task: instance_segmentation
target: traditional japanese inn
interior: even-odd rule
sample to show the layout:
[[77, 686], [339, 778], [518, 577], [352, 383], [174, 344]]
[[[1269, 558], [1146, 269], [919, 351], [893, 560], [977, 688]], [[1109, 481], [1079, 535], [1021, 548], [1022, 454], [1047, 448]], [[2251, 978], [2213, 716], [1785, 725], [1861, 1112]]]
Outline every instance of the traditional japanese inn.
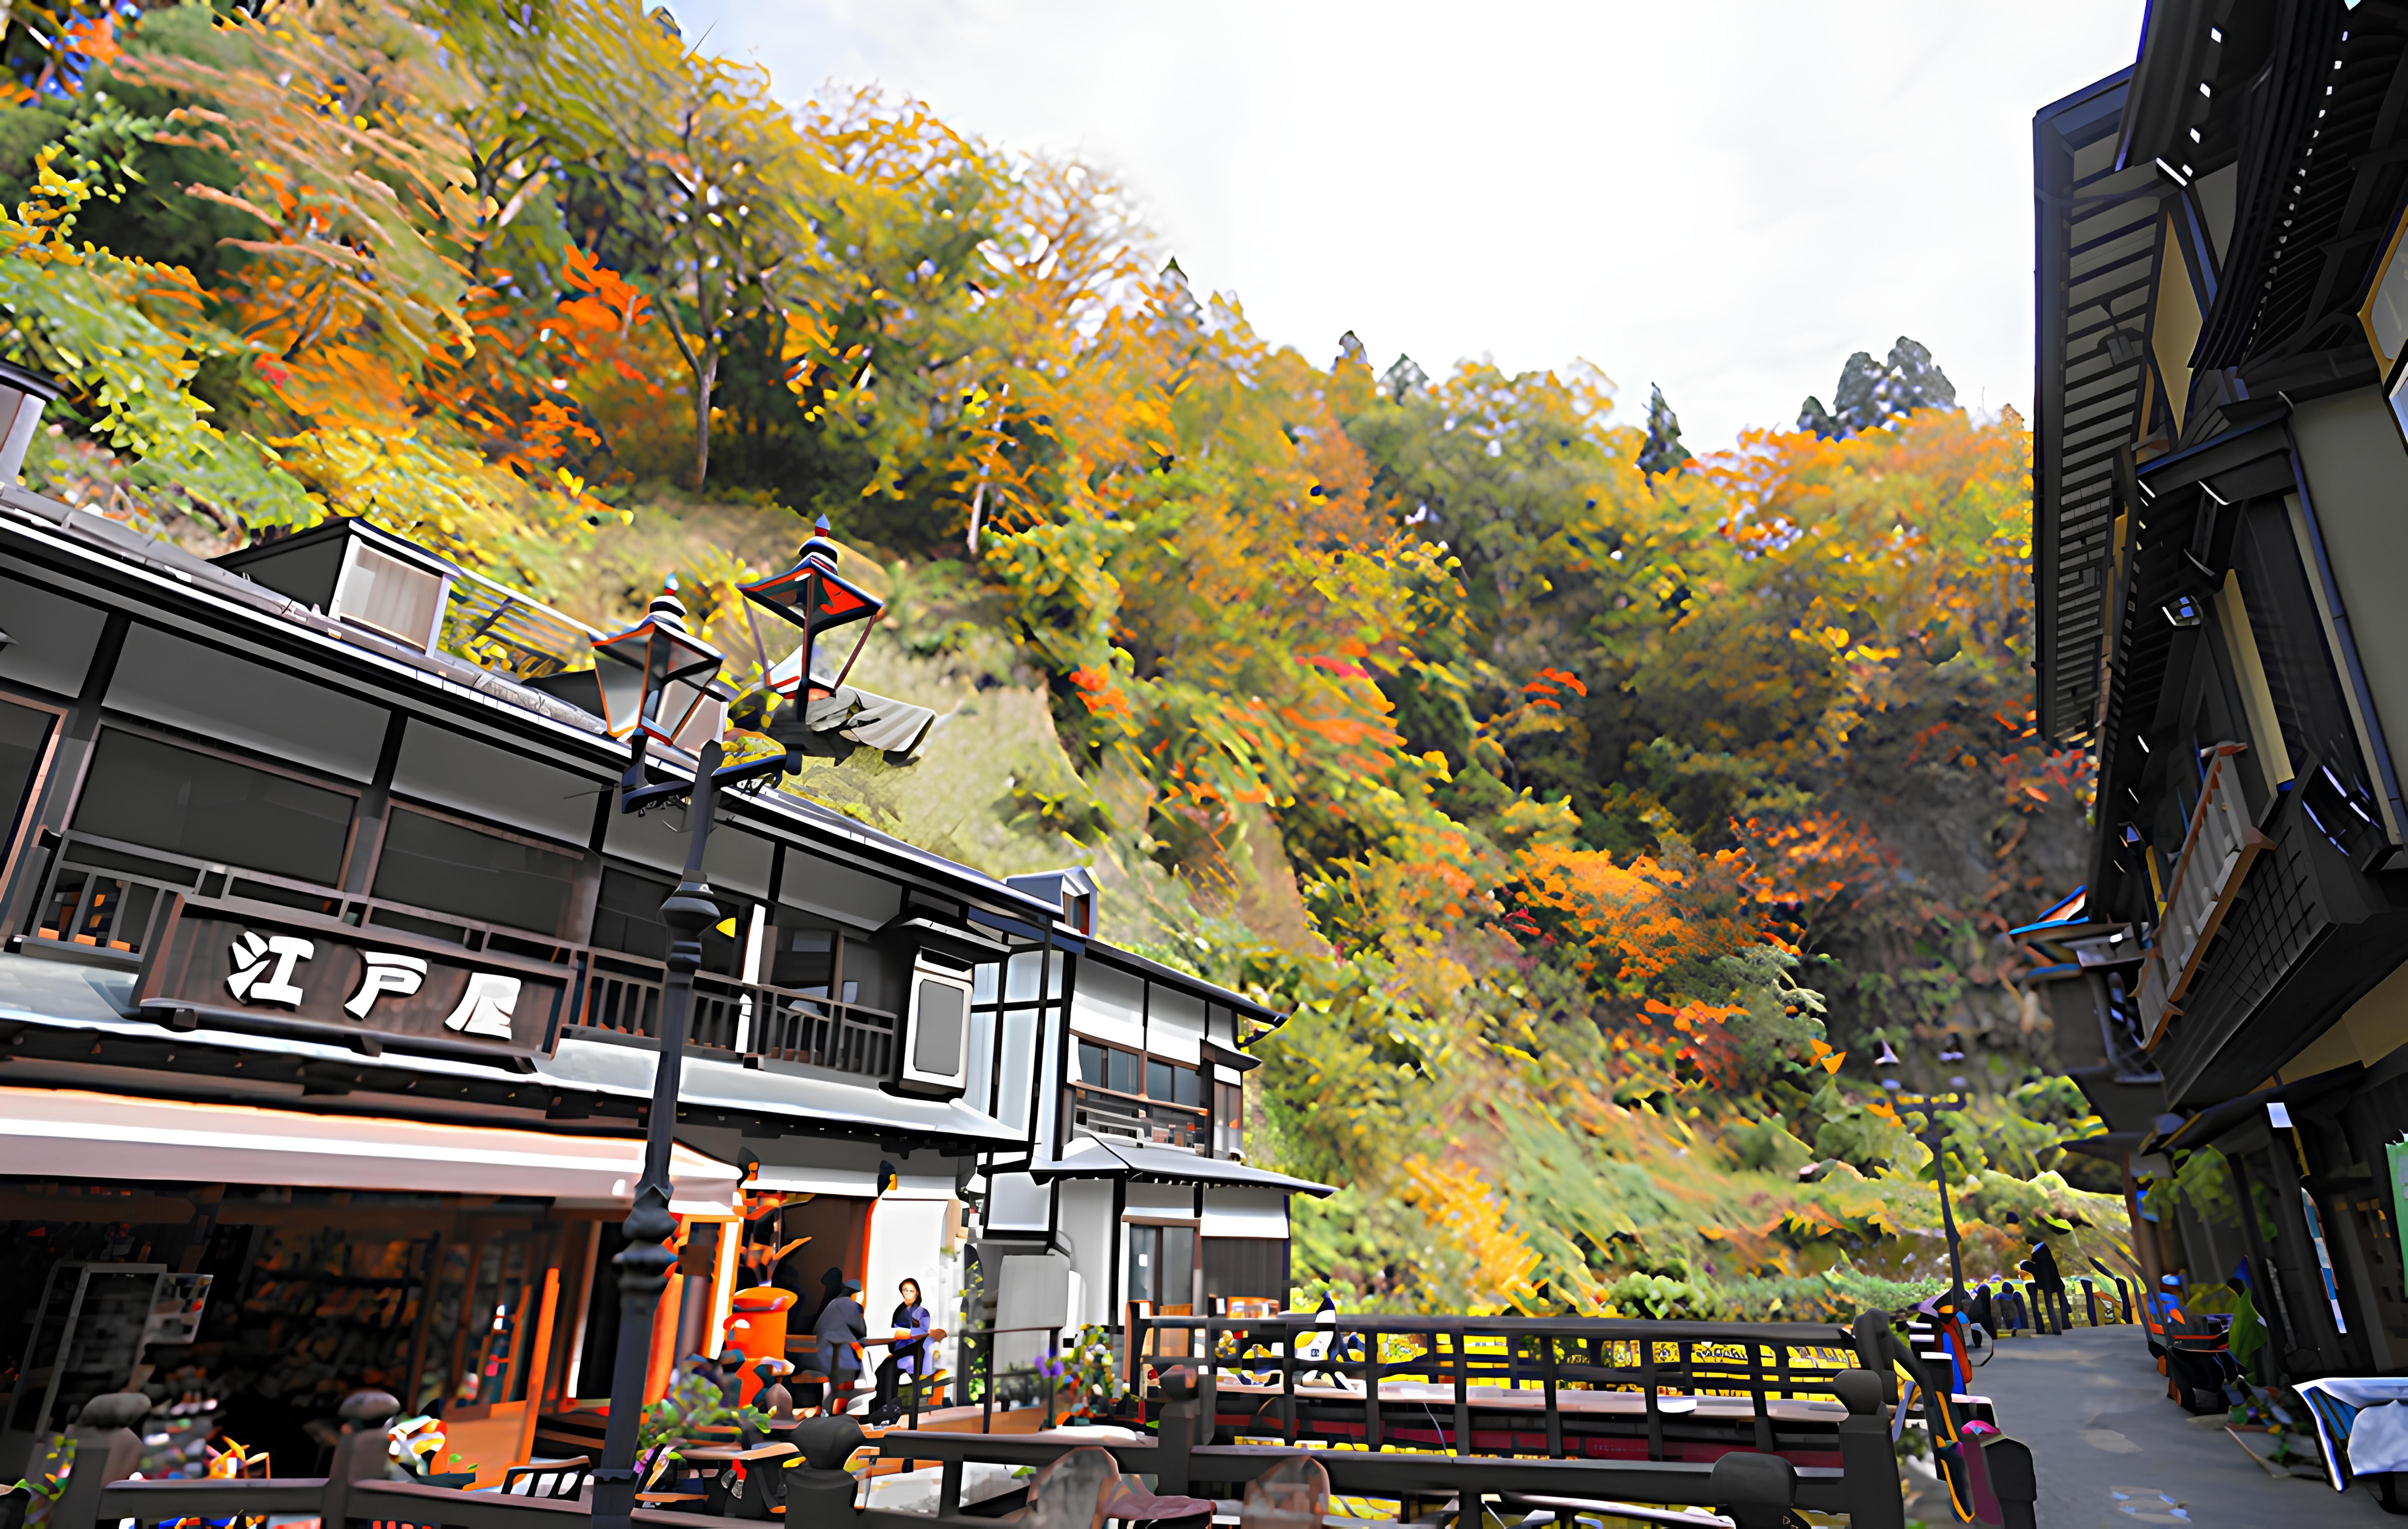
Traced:
[[[0, 499], [0, 1305], [27, 1316], [0, 1329], [0, 1475], [130, 1375], [215, 1408], [215, 1424], [291, 1476], [322, 1472], [337, 1403], [366, 1388], [441, 1421], [446, 1450], [489, 1483], [510, 1463], [584, 1448], [580, 1403], [609, 1396], [622, 1306], [612, 1270], [640, 1173], [676, 932], [662, 921], [699, 825], [685, 795], [735, 697], [668, 598], [616, 640], [358, 521], [336, 522], [209, 563], [95, 514], [11, 488]], [[660, 1396], [684, 1355], [718, 1353], [741, 1291], [783, 1293], [784, 1359], [810, 1375], [812, 1321], [851, 1282], [874, 1326], [909, 1278], [941, 1327], [1003, 1326], [1025, 1361], [1083, 1325], [1122, 1326], [1130, 1303], [1171, 1314], [1287, 1301], [1287, 1196], [1329, 1191], [1244, 1163], [1245, 1045], [1281, 1014], [1095, 937], [1096, 885], [1082, 869], [1002, 882], [774, 789], [719, 792], [701, 867], [713, 916], [700, 933], [668, 1169], [675, 1258], [653, 1329], [646, 1394]], [[788, 663], [789, 690], [810, 673], [809, 750], [910, 755], [935, 720], [925, 709], [856, 691], [806, 643]], [[824, 537], [761, 596], [815, 633], [872, 613]], [[626, 651], [668, 651], [666, 686]]]
[[2408, 1374], [2408, 1300], [2402, 1300], [2402, 1171], [2408, 1150], [2408, 813], [2401, 784], [2408, 713], [2408, 18], [2393, 6], [2159, 3], [2150, 5], [2137, 64], [2039, 111], [2035, 121], [2038, 337], [2033, 559], [2041, 729], [2087, 750], [2097, 773], [2087, 885], [2021, 936], [2045, 953], [2058, 1034], [2091, 1055], [2076, 1076], [2110, 1129], [2071, 1147], [2123, 1165], [2136, 1252], [2153, 1289], [2151, 1347], [2161, 1356], [2209, 1331], [2186, 1307], [2228, 1286], [2243, 1292], [2268, 1331], [2259, 1383]]

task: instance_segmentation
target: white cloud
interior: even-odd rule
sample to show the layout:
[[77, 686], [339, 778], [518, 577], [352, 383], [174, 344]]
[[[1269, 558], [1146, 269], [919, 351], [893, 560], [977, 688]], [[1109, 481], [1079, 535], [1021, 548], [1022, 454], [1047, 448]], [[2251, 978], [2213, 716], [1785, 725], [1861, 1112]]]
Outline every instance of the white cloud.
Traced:
[[2040, 107], [2131, 61], [2142, 6], [2042, 0], [2016, 7], [1897, 3], [1694, 5], [1168, 4], [995, 0], [672, 0], [688, 37], [767, 66], [784, 97], [870, 79], [925, 99], [953, 126], [1004, 145], [1072, 150], [1120, 177], [1197, 285], [1235, 293], [1261, 333], [1326, 362], [1343, 330], [1358, 332], [1379, 365], [1406, 351], [1432, 373], [1481, 353], [1516, 370], [1587, 358], [1620, 381], [1626, 418], [1642, 413], [1649, 382], [1664, 386], [1695, 449], [1727, 444], [1742, 425], [1788, 424], [1807, 393], [1827, 396], [1845, 354], [1910, 335], [1930, 346], [1968, 404], [2027, 406], [2032, 377], [2031, 114]]

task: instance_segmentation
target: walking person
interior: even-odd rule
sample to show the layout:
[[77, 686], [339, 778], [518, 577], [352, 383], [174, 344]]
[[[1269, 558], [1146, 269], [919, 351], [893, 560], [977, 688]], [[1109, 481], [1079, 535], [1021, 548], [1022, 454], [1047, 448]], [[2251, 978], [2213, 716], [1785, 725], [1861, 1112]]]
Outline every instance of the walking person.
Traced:
[[937, 1368], [928, 1345], [943, 1338], [944, 1330], [934, 1327], [930, 1312], [924, 1303], [918, 1280], [906, 1277], [897, 1286], [899, 1300], [891, 1316], [893, 1334], [889, 1357], [878, 1366], [876, 1396], [869, 1421], [874, 1424], [891, 1423], [903, 1414], [898, 1393], [901, 1384], [922, 1382]]
[[862, 1288], [858, 1282], [838, 1279], [834, 1293], [822, 1309], [812, 1330], [819, 1367], [827, 1378], [826, 1413], [832, 1416], [843, 1413], [863, 1367], [863, 1343], [867, 1335], [865, 1314], [857, 1297]]
[[2045, 1237], [2037, 1237], [2026, 1265], [2041, 1293], [2044, 1309], [2043, 1321], [2050, 1324], [2048, 1330], [2062, 1334], [2070, 1329], [2070, 1307], [2066, 1283]]

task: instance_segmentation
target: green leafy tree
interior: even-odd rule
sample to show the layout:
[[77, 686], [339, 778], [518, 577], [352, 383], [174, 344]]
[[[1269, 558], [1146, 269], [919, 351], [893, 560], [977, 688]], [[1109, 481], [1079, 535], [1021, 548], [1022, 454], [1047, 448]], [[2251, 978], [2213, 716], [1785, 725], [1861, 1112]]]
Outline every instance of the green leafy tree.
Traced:
[[646, 14], [638, 0], [594, 0], [580, 29], [578, 48], [552, 52], [531, 107], [548, 118], [541, 131], [569, 180], [566, 218], [582, 243], [606, 252], [613, 265], [647, 286], [687, 372], [695, 488], [709, 480], [713, 393], [730, 339], [754, 316], [791, 306], [790, 285], [816, 246], [808, 217], [817, 162], [768, 90], [766, 72], [686, 46], [665, 8]]

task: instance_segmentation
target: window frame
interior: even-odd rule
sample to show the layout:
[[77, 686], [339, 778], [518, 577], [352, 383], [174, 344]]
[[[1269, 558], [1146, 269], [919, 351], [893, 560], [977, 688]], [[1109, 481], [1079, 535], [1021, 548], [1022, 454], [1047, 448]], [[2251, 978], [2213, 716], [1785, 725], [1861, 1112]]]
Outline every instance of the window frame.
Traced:
[[[1162, 1306], [1186, 1304], [1203, 1266], [1203, 1237], [1201, 1217], [1153, 1212], [1130, 1212], [1120, 1217], [1120, 1254], [1123, 1304], [1147, 1300], [1158, 1310]], [[1158, 1292], [1163, 1270], [1158, 1266], [1149, 1266], [1150, 1283], [1157, 1288], [1153, 1296], [1138, 1296], [1134, 1290], [1138, 1245], [1131, 1232], [1140, 1227], [1154, 1231], [1154, 1245], [1157, 1252], [1166, 1239], [1159, 1234], [1168, 1229], [1186, 1229], [1191, 1235], [1191, 1260], [1188, 1289], [1180, 1301], [1165, 1302]]]
[[[594, 927], [603, 912], [600, 893], [610, 871], [656, 882], [665, 879], [672, 889], [679, 884], [680, 872], [668, 871], [643, 862], [605, 853], [593, 857], [591, 891], [587, 898], [591, 915], [586, 922], [584, 947], [601, 957], [666, 966], [666, 955], [655, 957], [600, 943]], [[722, 982], [745, 982], [744, 963], [751, 907], [772, 907], [767, 899], [751, 893], [713, 889], [714, 898], [724, 907], [735, 907], [739, 930], [735, 937], [734, 974], [714, 970], [706, 961], [696, 974]]]
[[[568, 930], [578, 926], [581, 902], [598, 898], [598, 876], [589, 876], [589, 852], [584, 847], [496, 825], [465, 814], [427, 805], [416, 797], [391, 794], [372, 843], [366, 850], [367, 861], [360, 880], [368, 900], [479, 927], [513, 929], [556, 942], [566, 942]], [[569, 882], [558, 923], [552, 930], [536, 930], [524, 925], [498, 924], [492, 921], [384, 897], [374, 891], [396, 812], [407, 812], [526, 848], [564, 856], [575, 863], [575, 873]], [[594, 883], [591, 893], [585, 888], [589, 879]]]
[[[261, 772], [350, 798], [352, 806], [344, 846], [333, 882], [308, 883], [339, 896], [360, 849], [362, 821], [361, 805], [369, 788], [359, 783], [314, 774], [212, 740], [203, 740], [184, 732], [111, 710], [106, 711], [82, 756], [65, 805], [64, 832], [77, 833], [75, 820], [84, 803], [92, 768], [99, 754], [105, 734], [112, 730]], [[239, 866], [227, 863], [230, 872], [247, 872], [274, 880], [302, 881], [258, 866]], [[155, 846], [130, 846], [135, 849], [190, 859], [200, 858]], [[131, 841], [105, 839], [109, 844], [127, 844]], [[86, 835], [90, 838], [104, 839], [105, 836]]]
[[[1191, 1065], [1161, 1053], [1140, 1050], [1086, 1035], [1072, 1034], [1072, 1060], [1077, 1075], [1067, 1079], [1068, 1084], [1129, 1100], [1210, 1113], [1211, 1107], [1202, 1101], [1203, 1087], [1211, 1080], [1204, 1071], [1209, 1063]], [[1086, 1079], [1080, 1049], [1092, 1046], [1107, 1053], [1107, 1077], [1112, 1052], [1136, 1059], [1140, 1090], [1133, 1093]], [[1151, 1080], [1150, 1071], [1155, 1065], [1171, 1070], [1172, 1095], [1159, 1097], [1144, 1090]], [[1198, 1101], [1182, 1101], [1176, 1097], [1178, 1075], [1182, 1071], [1197, 1079]]]
[[41, 814], [39, 809], [57, 764], [61, 739], [72, 711], [71, 707], [36, 697], [16, 687], [0, 682], [0, 700], [50, 715], [53, 720], [26, 784], [22, 820], [0, 830], [0, 890], [13, 886], [21, 867], [20, 857], [32, 841]]

